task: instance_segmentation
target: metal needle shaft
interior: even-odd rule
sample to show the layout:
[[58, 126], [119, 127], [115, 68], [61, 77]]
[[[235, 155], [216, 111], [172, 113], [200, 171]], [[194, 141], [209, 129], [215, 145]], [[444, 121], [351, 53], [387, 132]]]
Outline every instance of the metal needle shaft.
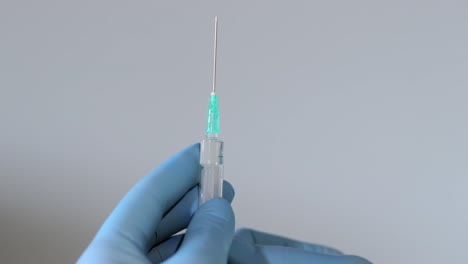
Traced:
[[213, 64], [213, 79], [212, 94], [215, 94], [216, 90], [216, 78], [217, 60], [217, 40], [218, 22], [218, 18], [219, 17], [215, 16], [214, 24], [214, 45]]

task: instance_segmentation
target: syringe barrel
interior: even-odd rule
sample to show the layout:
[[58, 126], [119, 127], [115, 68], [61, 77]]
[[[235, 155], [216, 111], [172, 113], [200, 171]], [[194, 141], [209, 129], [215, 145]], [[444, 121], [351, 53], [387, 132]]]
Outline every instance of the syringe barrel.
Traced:
[[200, 206], [207, 201], [213, 198], [222, 197], [223, 183], [223, 175], [224, 171], [223, 166], [223, 142], [216, 137], [209, 137], [209, 136], [201, 141], [200, 156], [200, 163], [202, 167], [200, 178], [199, 187], [199, 204]]

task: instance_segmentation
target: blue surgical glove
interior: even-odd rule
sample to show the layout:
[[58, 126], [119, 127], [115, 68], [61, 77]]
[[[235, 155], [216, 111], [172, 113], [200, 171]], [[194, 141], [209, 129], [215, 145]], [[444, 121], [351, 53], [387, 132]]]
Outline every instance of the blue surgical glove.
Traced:
[[320, 245], [302, 242], [286, 238], [249, 229], [239, 229], [236, 233], [230, 249], [229, 263], [234, 264], [244, 264], [248, 263], [263, 264], [281, 264], [286, 263], [303, 264], [372, 264], [367, 260], [357, 256], [345, 255], [341, 252], [332, 248]]
[[[227, 262], [229, 249], [234, 233], [234, 214], [229, 202], [233, 200], [234, 192], [232, 186], [225, 181], [223, 192], [225, 197], [210, 200], [198, 209], [198, 189], [197, 185], [199, 174], [199, 143], [189, 147], [175, 155], [142, 179], [130, 190], [117, 206], [100, 229], [91, 243], [80, 258], [77, 263], [157, 263], [167, 260], [167, 263], [196, 263], [215, 264]], [[184, 235], [174, 235], [183, 229], [187, 229]]]

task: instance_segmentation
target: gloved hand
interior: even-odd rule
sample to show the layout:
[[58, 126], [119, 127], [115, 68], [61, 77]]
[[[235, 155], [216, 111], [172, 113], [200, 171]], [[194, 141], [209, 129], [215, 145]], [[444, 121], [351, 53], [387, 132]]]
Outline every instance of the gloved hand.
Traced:
[[[220, 198], [210, 200], [198, 209], [198, 180], [200, 167], [199, 162], [199, 143], [189, 147], [169, 159], [138, 182], [126, 195], [117, 206], [102, 226], [93, 240], [78, 261], [78, 263], [157, 263], [167, 259], [167, 263], [202, 263], [211, 264], [226, 263], [230, 246], [234, 232], [234, 214], [229, 203], [233, 199], [234, 193], [232, 186], [226, 182], [223, 189], [224, 199]], [[186, 235], [173, 235], [186, 228]]]
[[229, 264], [244, 264], [248, 263], [263, 264], [282, 264], [286, 263], [295, 264], [301, 264], [305, 263], [312, 264], [373, 264], [367, 260], [358, 256], [346, 255], [335, 249], [317, 244], [306, 243], [286, 238], [249, 229], [241, 229], [236, 232], [230, 251], [229, 258]]
[[[304, 243], [281, 237], [252, 230], [244, 229], [237, 232], [233, 241], [234, 229], [234, 214], [229, 203], [233, 199], [234, 191], [231, 185], [225, 181], [223, 188], [224, 199], [220, 198], [210, 200], [197, 210], [198, 206], [199, 144], [191, 146], [175, 155], [138, 182], [126, 195], [107, 219], [91, 243], [80, 258], [77, 263], [157, 263], [161, 262], [178, 264], [187, 263], [196, 263], [213, 264], [230, 262], [234, 264], [251, 263], [261, 264], [270, 263], [365, 264], [371, 263], [364, 259], [353, 256], [346, 256], [334, 249], [313, 244]], [[186, 228], [186, 233], [182, 235], [174, 235]]]

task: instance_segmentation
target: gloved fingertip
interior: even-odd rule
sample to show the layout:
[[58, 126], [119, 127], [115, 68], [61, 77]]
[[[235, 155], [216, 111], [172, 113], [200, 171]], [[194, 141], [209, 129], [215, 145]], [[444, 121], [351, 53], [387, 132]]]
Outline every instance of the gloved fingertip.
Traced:
[[191, 145], [187, 148], [193, 149], [191, 148], [195, 149], [194, 150], [199, 152], [200, 150], [200, 143], [195, 143]]
[[233, 199], [235, 195], [235, 191], [231, 183], [227, 181], [224, 181], [223, 184], [223, 198], [230, 202], [232, 202]]
[[189, 155], [194, 155], [198, 157], [199, 157], [200, 151], [200, 143], [195, 143], [191, 145], [190, 145], [183, 150], [182, 152], [185, 152], [191, 154]]
[[197, 170], [199, 170], [200, 144], [196, 143], [186, 147], [166, 160], [161, 164], [154, 169], [150, 174], [155, 174], [162, 169], [170, 167], [182, 168], [188, 165], [185, 164], [190, 164], [191, 166], [195, 166]]

